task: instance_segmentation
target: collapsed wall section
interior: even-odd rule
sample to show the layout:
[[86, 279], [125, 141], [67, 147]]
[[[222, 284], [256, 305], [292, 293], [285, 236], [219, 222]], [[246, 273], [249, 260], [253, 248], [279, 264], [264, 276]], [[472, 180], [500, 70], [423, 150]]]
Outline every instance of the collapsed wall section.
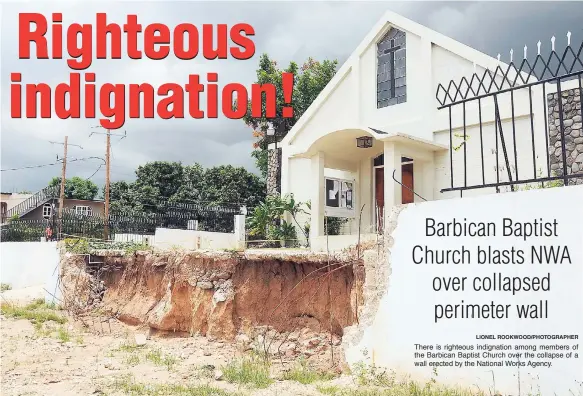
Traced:
[[[356, 306], [362, 299], [357, 272], [360, 261], [347, 255], [331, 256], [306, 252], [286, 253], [263, 253], [195, 252], [139, 252], [128, 255], [116, 253], [99, 253], [100, 270], [93, 275], [81, 269], [89, 257], [65, 254], [61, 261], [64, 291], [70, 295], [88, 294], [87, 278], [98, 274], [98, 283], [103, 282], [104, 292], [101, 298], [100, 309], [129, 324], [136, 325], [144, 324], [153, 329], [177, 333], [200, 334], [219, 339], [233, 340], [238, 335], [252, 332], [255, 327], [266, 326], [278, 332], [291, 332], [307, 328], [315, 332], [329, 332], [341, 338], [344, 328], [356, 323]], [[79, 291], [73, 285], [85, 285]]]

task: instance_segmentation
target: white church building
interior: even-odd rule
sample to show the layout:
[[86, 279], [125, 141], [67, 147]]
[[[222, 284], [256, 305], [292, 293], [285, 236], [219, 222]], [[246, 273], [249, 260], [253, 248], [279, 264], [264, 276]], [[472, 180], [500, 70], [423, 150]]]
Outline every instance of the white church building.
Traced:
[[[549, 144], [565, 154], [563, 139], [548, 140], [553, 128], [565, 131], [568, 122], [574, 129], [581, 117], [570, 120], [561, 116], [557, 126], [547, 113], [553, 91], [557, 92], [557, 80], [543, 84], [516, 65], [520, 72], [503, 74], [516, 58], [526, 58], [527, 52], [540, 58], [540, 45], [517, 50], [514, 55], [504, 55], [510, 62], [505, 63], [394, 13], [388, 11], [368, 34], [309, 108], [281, 142], [281, 195], [292, 194], [297, 201], [311, 203], [309, 243], [313, 250], [340, 249], [363, 240], [374, 238], [381, 233], [386, 216], [395, 205], [473, 195], [507, 191], [518, 180], [523, 182], [547, 176], [554, 176], [563, 169], [563, 164], [549, 161]], [[341, 235], [325, 236], [325, 216], [348, 218]], [[571, 89], [581, 114], [580, 73], [575, 80], [563, 81], [559, 89]], [[574, 140], [580, 141], [578, 136], [567, 142], [566, 156], [574, 155], [565, 174], [574, 173], [579, 169]], [[558, 113], [572, 115], [563, 108]], [[479, 79], [485, 74], [495, 78]]]

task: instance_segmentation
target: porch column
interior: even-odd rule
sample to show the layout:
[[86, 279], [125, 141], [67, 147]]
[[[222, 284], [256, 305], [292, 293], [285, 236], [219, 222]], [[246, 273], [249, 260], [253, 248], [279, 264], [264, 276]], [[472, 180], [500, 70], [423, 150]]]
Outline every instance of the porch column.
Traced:
[[[310, 231], [310, 239], [312, 240], [317, 237], [323, 235], [325, 202], [324, 156], [323, 152], [319, 152], [311, 158], [311, 187], [312, 191], [311, 198], [311, 208]], [[313, 247], [313, 242], [309, 244]]]
[[288, 177], [289, 161], [288, 154], [289, 150], [288, 147], [284, 146], [281, 149], [281, 172], [280, 179], [281, 177], [280, 183], [281, 195], [284, 196], [289, 193], [289, 182]]
[[402, 186], [393, 180], [393, 171], [396, 170], [395, 174], [395, 178], [400, 181], [402, 180], [401, 156], [401, 151], [397, 143], [390, 142], [384, 141], [384, 209], [386, 215], [391, 211], [393, 206], [402, 204]]
[[[432, 157], [430, 160], [422, 162], [422, 189], [424, 198], [429, 201], [434, 200], [435, 184], [435, 162], [432, 155]], [[418, 197], [415, 197], [415, 202], [418, 202]], [[420, 203], [423, 200], [419, 200]]]
[[363, 232], [369, 233], [373, 224], [373, 216], [374, 206], [373, 193], [372, 195], [374, 181], [372, 165], [372, 158], [367, 158], [361, 161], [360, 161], [358, 173], [358, 187], [359, 195], [357, 201], [356, 199], [355, 213], [357, 225], [359, 219], [360, 211], [363, 205], [365, 205], [362, 212], [362, 228]]

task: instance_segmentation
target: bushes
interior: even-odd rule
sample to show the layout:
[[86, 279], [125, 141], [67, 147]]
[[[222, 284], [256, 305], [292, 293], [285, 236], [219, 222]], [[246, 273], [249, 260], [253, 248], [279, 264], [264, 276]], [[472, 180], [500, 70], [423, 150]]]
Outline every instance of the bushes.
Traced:
[[93, 241], [82, 238], [66, 238], [64, 241], [66, 251], [77, 254], [87, 254], [95, 250], [122, 250], [126, 253], [131, 254], [139, 251], [152, 249], [147, 244], [140, 242], [115, 242]]
[[268, 362], [256, 356], [250, 356], [238, 360], [234, 360], [221, 369], [226, 380], [231, 383], [253, 386], [259, 388], [267, 388], [273, 381], [270, 377], [270, 367]]
[[[273, 196], [267, 197], [265, 201], [256, 207], [249, 217], [247, 225], [251, 237], [257, 237], [272, 241], [280, 241], [284, 242], [286, 246], [293, 246], [297, 245], [297, 228], [301, 229], [306, 239], [308, 239], [308, 234], [307, 225], [301, 226], [298, 221], [298, 215], [303, 214], [309, 214], [304, 208], [309, 209], [309, 204], [295, 201], [292, 195], [286, 195], [285, 197]], [[287, 221], [283, 218], [287, 216], [291, 217], [293, 221]]]
[[47, 222], [44, 220], [23, 220], [19, 219], [13, 220], [11, 219], [8, 223], [2, 226], [1, 240], [7, 242], [17, 242], [21, 241], [30, 242], [40, 241], [40, 238], [45, 236], [45, 230], [47, 226]]
[[[268, 196], [265, 201], [256, 207], [249, 217], [247, 225], [250, 236], [271, 241], [282, 241], [286, 242], [286, 246], [297, 246], [297, 232], [298, 228], [302, 233], [305, 238], [309, 243], [309, 218], [304, 218], [305, 224], [301, 225], [298, 218], [301, 215], [310, 215], [309, 211], [311, 208], [309, 202], [304, 203], [295, 201], [292, 195], [287, 195], [283, 197], [275, 196]], [[340, 235], [341, 227], [348, 222], [348, 218], [334, 217], [325, 217], [325, 231], [326, 235]], [[291, 217], [291, 221], [286, 221], [284, 217]]]

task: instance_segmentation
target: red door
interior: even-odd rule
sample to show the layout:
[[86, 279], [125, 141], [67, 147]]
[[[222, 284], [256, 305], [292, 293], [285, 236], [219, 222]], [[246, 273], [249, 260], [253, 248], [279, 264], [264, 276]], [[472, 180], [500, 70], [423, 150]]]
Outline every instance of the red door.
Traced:
[[383, 228], [384, 210], [384, 168], [375, 168], [375, 195], [376, 211], [375, 215], [377, 223], [377, 229], [380, 234]]
[[413, 169], [413, 165], [414, 164], [411, 163], [402, 165], [402, 204], [414, 203], [414, 194], [413, 192], [414, 188]]

